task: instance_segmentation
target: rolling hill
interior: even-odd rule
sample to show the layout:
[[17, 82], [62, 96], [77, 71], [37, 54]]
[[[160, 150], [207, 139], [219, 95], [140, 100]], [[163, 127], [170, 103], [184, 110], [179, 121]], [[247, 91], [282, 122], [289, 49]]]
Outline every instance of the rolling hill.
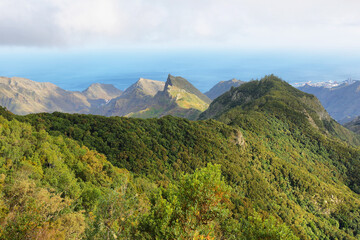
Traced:
[[83, 91], [82, 92], [82, 93], [87, 99], [92, 100], [104, 100], [105, 102], [109, 101], [114, 98], [119, 97], [123, 92], [115, 87], [111, 84], [93, 83], [95, 84], [91, 84], [88, 88]]

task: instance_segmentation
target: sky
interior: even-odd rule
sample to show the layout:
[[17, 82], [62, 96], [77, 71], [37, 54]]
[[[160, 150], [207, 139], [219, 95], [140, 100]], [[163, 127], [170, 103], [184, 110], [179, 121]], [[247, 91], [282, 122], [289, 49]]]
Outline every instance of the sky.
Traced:
[[0, 46], [75, 49], [81, 48], [85, 49], [106, 48], [110, 49], [137, 48], [163, 48], [167, 49], [192, 48], [267, 50], [285, 49], [296, 51], [310, 51], [314, 50], [323, 51], [350, 51], [360, 50], [360, 1], [356, 0], [250, 0], [0, 0]]
[[349, 78], [360, 79], [360, 0], [354, 0], [208, 0], [0, 0], [0, 76], [16, 76], [42, 82], [52, 82], [68, 90], [81, 90], [94, 82], [110, 83], [124, 90], [140, 77], [165, 81], [168, 74], [185, 77], [202, 91], [207, 90], [219, 81], [235, 78], [247, 81], [273, 73], [291, 83], [313, 81], [341, 81]]

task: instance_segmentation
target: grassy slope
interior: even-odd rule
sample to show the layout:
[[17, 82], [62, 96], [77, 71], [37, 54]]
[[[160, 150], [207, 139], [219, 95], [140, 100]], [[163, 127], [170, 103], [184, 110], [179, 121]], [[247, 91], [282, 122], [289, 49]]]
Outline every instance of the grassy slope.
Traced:
[[180, 77], [176, 77], [169, 75], [165, 87], [164, 91], [158, 92], [154, 98], [147, 103], [147, 108], [143, 110], [137, 112], [133, 112], [127, 115], [128, 117], [148, 118], [161, 117], [166, 115], [170, 115], [174, 116], [187, 118], [192, 120], [197, 119], [201, 112], [207, 109], [211, 100], [197, 89], [190, 83], [185, 79]]
[[164, 116], [169, 115], [186, 118], [192, 120], [197, 119], [201, 112], [207, 109], [208, 104], [195, 95], [184, 90], [173, 86], [171, 86], [164, 91], [156, 95], [151, 104], [145, 109], [141, 111], [128, 114], [127, 117], [148, 118], [156, 118]]
[[196, 109], [200, 111], [204, 111], [208, 108], [209, 104], [205, 102], [195, 95], [187, 92], [183, 90], [176, 87], [171, 87], [171, 89], [169, 89], [169, 95], [176, 99], [176, 103], [182, 108], [189, 109], [191, 108]]

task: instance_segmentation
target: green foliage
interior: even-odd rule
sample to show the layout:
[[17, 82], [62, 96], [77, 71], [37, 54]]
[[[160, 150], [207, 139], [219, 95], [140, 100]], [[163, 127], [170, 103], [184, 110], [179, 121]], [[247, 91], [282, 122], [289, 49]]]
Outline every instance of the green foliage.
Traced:
[[231, 216], [230, 208], [230, 193], [231, 189], [224, 181], [221, 176], [220, 166], [209, 164], [207, 167], [196, 171], [192, 174], [187, 174], [180, 177], [180, 181], [175, 185], [171, 185], [163, 194], [159, 193], [153, 200], [154, 204], [150, 211], [143, 219], [142, 230], [150, 235], [152, 239], [217, 239], [221, 238], [221, 223]]
[[38, 129], [44, 128], [51, 134], [56, 136], [63, 135], [73, 138], [81, 143], [106, 155], [109, 161], [116, 166], [121, 168], [125, 168], [132, 172], [139, 174], [144, 174], [150, 178], [157, 181], [168, 181], [176, 176], [178, 170], [189, 172], [193, 171], [197, 168], [205, 166], [208, 161], [221, 161], [224, 153], [230, 150], [239, 151], [237, 147], [230, 142], [235, 130], [221, 123], [215, 121], [201, 122], [195, 122], [169, 116], [159, 119], [132, 119], [120, 117], [106, 117], [89, 115], [69, 114], [58, 113], [48, 114], [35, 114], [24, 117], [19, 117], [19, 120], [28, 121]]
[[[92, 211], [97, 211], [98, 208], [106, 203], [105, 196], [117, 193], [119, 189], [123, 188], [129, 184], [130, 174], [125, 170], [117, 169], [108, 162], [104, 156], [79, 145], [74, 141], [61, 136], [53, 137], [47, 134], [44, 130], [36, 131], [28, 124], [19, 122], [15, 120], [9, 121], [0, 116], [0, 179], [1, 183], [0, 194], [0, 239], [79, 239], [85, 236], [86, 229], [91, 226]], [[131, 201], [140, 202], [137, 192], [134, 189], [131, 194]], [[135, 204], [130, 207], [133, 212], [139, 205]]]
[[[137, 176], [146, 177], [160, 186], [166, 187], [180, 179], [179, 172], [193, 173], [195, 169], [204, 167], [209, 162], [221, 164], [224, 175], [234, 191], [231, 198], [234, 205], [233, 215], [235, 219], [243, 219], [249, 216], [248, 209], [255, 208], [263, 218], [271, 214], [288, 226], [302, 239], [310, 239], [316, 236], [331, 236], [339, 238], [350, 238], [358, 235], [358, 227], [351, 218], [353, 212], [357, 213], [360, 205], [358, 197], [344, 185], [356, 184], [357, 161], [358, 151], [344, 143], [326, 136], [309, 124], [289, 121], [285, 114], [281, 119], [278, 115], [257, 111], [246, 111], [235, 108], [218, 119], [233, 126], [228, 126], [217, 121], [211, 120], [194, 122], [183, 119], [171, 117], [144, 120], [113, 117], [109, 118], [98, 116], [58, 113], [29, 115], [18, 119], [31, 122], [37, 129], [45, 128], [53, 136], [65, 135], [70, 136], [89, 147], [105, 154], [114, 165], [127, 169]], [[346, 224], [340, 226], [337, 215], [345, 216]], [[315, 224], [309, 225], [309, 219]]]
[[360, 145], [360, 136], [355, 134], [338, 124], [330, 117], [322, 106], [317, 98], [313, 95], [305, 93], [295, 88], [273, 75], [269, 75], [260, 80], [254, 81], [244, 84], [237, 88], [233, 88], [229, 91], [213, 101], [208, 109], [200, 115], [200, 119], [204, 119], [213, 118], [217, 119], [222, 115], [226, 115], [228, 111], [234, 111], [233, 108], [237, 108], [237, 112], [240, 108], [243, 112], [252, 111], [260, 111], [272, 115], [296, 125], [301, 128], [308, 128], [309, 124], [326, 135], [336, 137], [353, 145]]
[[[218, 120], [192, 121], [168, 116], [163, 118], [146, 120], [61, 113], [15, 116], [3, 114], [8, 118], [30, 123], [34, 127], [15, 121], [7, 122], [3, 120], [1, 144], [1, 174], [5, 175], [4, 187], [10, 186], [19, 170], [14, 170], [13, 166], [26, 166], [29, 178], [33, 179], [40, 188], [49, 187], [62, 198], [72, 200], [69, 212], [84, 217], [87, 229], [77, 233], [90, 239], [113, 239], [126, 238], [139, 239], [211, 238], [237, 239], [358, 239], [360, 234], [359, 223], [360, 204], [359, 191], [360, 154], [358, 149], [340, 140], [345, 139], [355, 144], [357, 139], [331, 120], [313, 96], [301, 92], [270, 75], [264, 79], [235, 88], [215, 101], [202, 117], [214, 117]], [[10, 201], [5, 194], [0, 203], [0, 213], [7, 217]], [[218, 188], [225, 193], [219, 201], [214, 200]], [[204, 207], [211, 201], [218, 203], [214, 209]], [[219, 166], [210, 164], [220, 164], [224, 179], [220, 177]]]
[[291, 240], [300, 239], [295, 236], [291, 230], [284, 224], [279, 224], [277, 220], [272, 216], [264, 220], [259, 214], [255, 212], [253, 216], [248, 217], [247, 221], [243, 221], [242, 228], [243, 238], [248, 240], [257, 239], [268, 239], [279, 240], [286, 239]]

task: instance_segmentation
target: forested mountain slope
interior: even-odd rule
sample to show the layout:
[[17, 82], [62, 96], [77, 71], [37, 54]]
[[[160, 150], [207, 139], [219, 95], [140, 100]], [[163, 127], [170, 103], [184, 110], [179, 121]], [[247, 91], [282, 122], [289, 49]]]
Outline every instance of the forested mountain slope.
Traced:
[[348, 142], [353, 145], [360, 145], [360, 137], [342, 126], [332, 119], [320, 102], [314, 95], [305, 93], [293, 87], [284, 81], [272, 75], [270, 75], [259, 81], [252, 81], [237, 88], [233, 88], [213, 101], [210, 106], [199, 118], [204, 119], [212, 118], [221, 120], [227, 123], [230, 119], [225, 119], [228, 113], [233, 112], [239, 113], [239, 119], [244, 113], [262, 112], [264, 118], [270, 118], [275, 117], [279, 119], [283, 119], [292, 124], [300, 128], [305, 127], [315, 131], [317, 130], [326, 135], [338, 138]]
[[[146, 206], [138, 201], [147, 201], [143, 193], [136, 191], [130, 173], [124, 169], [118, 169], [106, 160], [105, 156], [87, 148], [68, 138], [61, 136], [50, 136], [44, 129], [37, 131], [27, 123], [22, 123], [15, 120], [8, 121], [0, 115], [0, 239], [78, 239], [95, 236], [101, 236], [105, 237], [108, 232], [105, 225], [110, 221], [115, 221], [112, 217], [127, 217], [122, 221], [116, 221], [120, 228], [126, 228], [140, 214], [144, 212]], [[121, 212], [114, 208], [118, 204], [123, 204]], [[124, 236], [127, 234], [121, 231], [118, 236]], [[107, 211], [110, 207], [114, 209], [112, 213]], [[111, 201], [117, 200], [116, 204]]]
[[[279, 239], [297, 239], [288, 227], [275, 218], [267, 215], [263, 218], [254, 209], [246, 208], [250, 211], [241, 219], [234, 215], [232, 196], [235, 192], [221, 176], [220, 165], [209, 164], [206, 168], [198, 169], [191, 174], [177, 174], [171, 178], [178, 181], [164, 181], [162, 177], [148, 173], [146, 177], [135, 177], [126, 170], [117, 168], [107, 161], [105, 156], [85, 147], [80, 147], [75, 141], [61, 135], [52, 137], [42, 129], [44, 125], [37, 125], [38, 131], [26, 123], [21, 123], [14, 119], [15, 115], [1, 109], [0, 124], [0, 239], [7, 239], [191, 239], [195, 238], [204, 239], [260, 239], [264, 238]], [[149, 178], [158, 179], [151, 182]], [[54, 131], [51, 135], [58, 135]]]
[[[125, 168], [139, 177], [148, 179], [164, 190], [163, 195], [155, 198], [146, 222], [141, 228], [151, 237], [168, 238], [175, 232], [167, 232], [169, 228], [176, 229], [174, 219], [183, 219], [169, 209], [176, 208], [177, 204], [172, 194], [178, 187], [172, 187], [182, 179], [181, 172], [194, 173], [195, 169], [204, 167], [209, 163], [220, 164], [226, 180], [232, 189], [230, 200], [231, 217], [223, 212], [223, 225], [212, 222], [218, 233], [226, 239], [255, 239], [263, 239], [271, 235], [271, 239], [293, 239], [291, 232], [303, 239], [359, 239], [360, 200], [359, 195], [360, 150], [339, 139], [349, 138], [348, 142], [356, 143], [357, 136], [349, 134], [333, 122], [314, 96], [302, 92], [273, 76], [269, 76], [259, 81], [247, 83], [226, 93], [214, 101], [202, 116], [204, 118], [213, 117], [219, 120], [191, 121], [171, 116], [148, 120], [60, 113], [48, 114], [35, 114], [22, 117], [4, 113], [4, 116], [31, 123], [37, 130], [44, 129], [54, 136], [68, 136], [91, 148], [105, 154], [110, 162], [116, 166]], [[283, 222], [289, 230], [285, 237], [268, 232], [269, 226], [262, 228], [266, 222], [273, 226]], [[174, 220], [164, 221], [156, 220], [156, 216]], [[264, 224], [251, 230], [258, 223]]]

